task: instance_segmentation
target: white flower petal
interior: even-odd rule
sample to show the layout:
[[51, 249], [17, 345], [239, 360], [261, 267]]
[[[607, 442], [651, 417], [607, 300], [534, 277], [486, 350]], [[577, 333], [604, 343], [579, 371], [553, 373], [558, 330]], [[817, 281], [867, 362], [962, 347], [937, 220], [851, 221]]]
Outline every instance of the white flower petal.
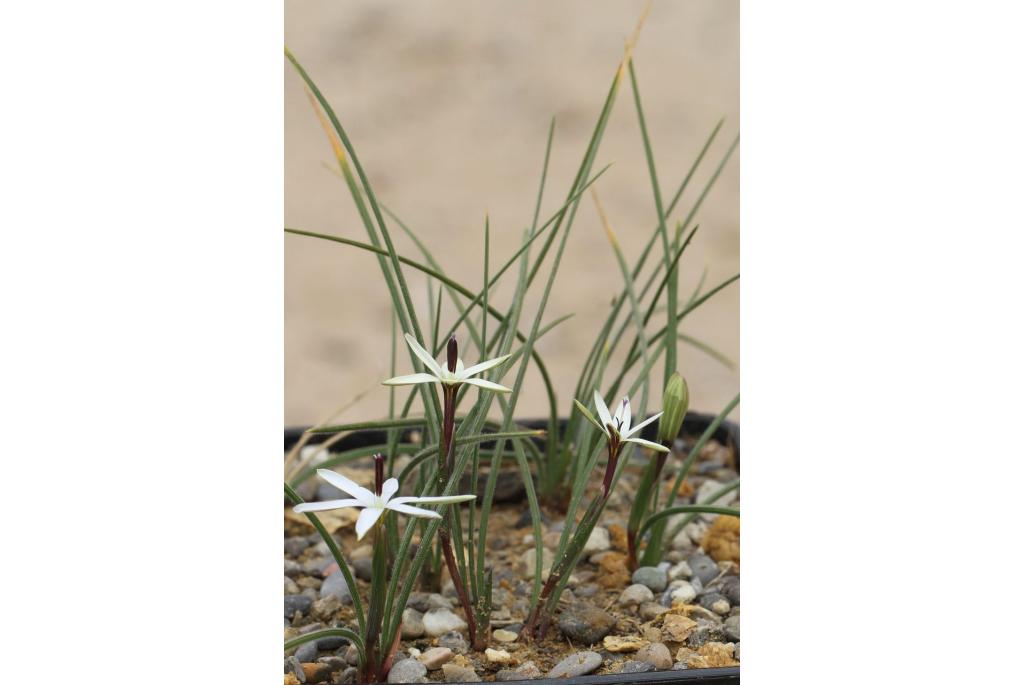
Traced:
[[426, 373], [414, 373], [416, 374], [405, 375], [396, 377], [383, 381], [382, 384], [387, 385], [407, 385], [423, 383], [435, 383], [439, 382], [438, 378], [433, 375]]
[[628, 396], [624, 396], [618, 407], [614, 418], [619, 422], [619, 430], [621, 434], [628, 434], [631, 422], [631, 410]]
[[[600, 395], [598, 391], [595, 390], [594, 395], [595, 403], [599, 418], [604, 426], [610, 424], [614, 425], [611, 415], [603, 399]], [[608, 432], [606, 428], [604, 432]]]
[[361, 501], [365, 507], [374, 501], [374, 493], [342, 475], [326, 469], [317, 469], [318, 476], [332, 485]]
[[389, 501], [399, 489], [399, 481], [395, 478], [389, 478], [382, 484], [382, 493], [380, 496], [385, 503]]
[[439, 519], [443, 517], [437, 512], [403, 504], [399, 504], [389, 503], [387, 508], [404, 514], [414, 516], [426, 518], [435, 518]]
[[512, 356], [511, 353], [491, 360], [481, 362], [464, 370], [460, 375], [464, 378], [470, 377], [499, 365]]
[[455, 372], [454, 372], [457, 376], [461, 376], [464, 372], [464, 364], [461, 358], [457, 358]]
[[441, 368], [431, 354], [425, 349], [410, 335], [407, 332], [404, 337], [412, 350], [416, 355], [422, 361], [429, 371], [438, 376], [441, 376]]
[[297, 505], [292, 509], [297, 513], [321, 511], [350, 507], [360, 507], [365, 506], [360, 500], [354, 499], [338, 499], [319, 502], [308, 502]]
[[656, 451], [665, 452], [669, 452], [669, 449], [658, 443], [653, 442], [638, 438], [629, 438], [623, 441], [625, 442], [634, 443]]
[[626, 437], [628, 437], [639, 432], [647, 425], [658, 419], [662, 414], [664, 412], [659, 412], [659, 413], [647, 419], [641, 423], [634, 427], [633, 427], [627, 432]]
[[380, 508], [366, 508], [360, 514], [355, 527], [357, 536], [357, 540], [361, 540], [383, 514], [385, 510]]
[[476, 378], [469, 378], [463, 380], [464, 383], [476, 386], [481, 388], [498, 392], [512, 392], [511, 389], [493, 382]]
[[475, 499], [476, 495], [466, 494], [468, 495], [438, 496], [419, 497], [407, 496], [394, 498], [389, 504], [405, 504], [409, 503], [424, 504], [439, 504], [456, 503], [468, 501]]

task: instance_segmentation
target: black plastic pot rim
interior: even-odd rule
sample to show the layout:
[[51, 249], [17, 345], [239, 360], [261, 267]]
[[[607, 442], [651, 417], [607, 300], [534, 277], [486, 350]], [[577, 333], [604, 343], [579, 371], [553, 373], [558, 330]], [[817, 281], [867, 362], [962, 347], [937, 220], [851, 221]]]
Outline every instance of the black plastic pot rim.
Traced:
[[[683, 683], [701, 683], [705, 685], [735, 685], [740, 682], [740, 666], [730, 667], [673, 670], [638, 673], [618, 673], [580, 676], [571, 678], [506, 681], [512, 683], [529, 683], [533, 685], [626, 685], [632, 683], [660, 684]], [[361, 446], [359, 443], [374, 444], [381, 442], [381, 436], [386, 435], [386, 430], [357, 430], [331, 446], [332, 451], [343, 451]], [[699, 436], [714, 420], [716, 416], [697, 412], [687, 412], [680, 435]], [[739, 425], [727, 420], [721, 423], [713, 436], [719, 443], [732, 445], [736, 449], [737, 468], [739, 468]], [[299, 440], [307, 428], [292, 427], [284, 429], [284, 450], [288, 450]], [[526, 420], [519, 424], [532, 428], [542, 428], [548, 425], [546, 420]], [[656, 439], [657, 424], [653, 423], [643, 431], [643, 438]], [[307, 444], [317, 444], [330, 438], [332, 434], [313, 434]], [[418, 429], [406, 429], [403, 433], [403, 439], [411, 432]], [[561, 425], [565, 426], [565, 419], [560, 419]], [[370, 435], [378, 435], [371, 440]]]

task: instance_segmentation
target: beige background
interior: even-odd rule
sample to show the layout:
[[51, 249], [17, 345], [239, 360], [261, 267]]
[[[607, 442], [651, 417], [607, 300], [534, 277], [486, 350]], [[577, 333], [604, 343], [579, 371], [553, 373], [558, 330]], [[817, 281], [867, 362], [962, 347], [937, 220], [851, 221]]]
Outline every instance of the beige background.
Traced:
[[[531, 218], [550, 116], [558, 118], [542, 221], [564, 200], [623, 49], [643, 2], [548, 1], [490, 2], [466, 1], [295, 0], [285, 3], [285, 41], [322, 89], [350, 135], [378, 195], [429, 245], [450, 276], [475, 290], [482, 285], [483, 219], [490, 212], [492, 265], [499, 265], [516, 247]], [[375, 257], [339, 244], [285, 235], [285, 424], [314, 423], [367, 389], [366, 398], [343, 414], [346, 419], [375, 418], [386, 412], [388, 391], [377, 384], [389, 373], [390, 305]], [[739, 129], [739, 3], [726, 0], [660, 0], [655, 3], [633, 54], [664, 196], [670, 197], [719, 117], [727, 121], [671, 220], [682, 218]], [[568, 413], [581, 363], [623, 281], [589, 196], [580, 208], [546, 312], [545, 321], [574, 311], [575, 317], [553, 331], [537, 345], [555, 380], [562, 414]], [[343, 182], [327, 169], [332, 154], [295, 73], [285, 66], [285, 225], [368, 241]], [[631, 90], [622, 88], [595, 167], [615, 162], [596, 187], [631, 264], [656, 221]], [[739, 270], [739, 155], [737, 151], [696, 217], [702, 227], [681, 264], [681, 301], [686, 299], [707, 264], [709, 286]], [[691, 408], [716, 413], [739, 389], [739, 374], [686, 345], [679, 346], [681, 367], [691, 387]], [[685, 320], [682, 331], [707, 341], [739, 363], [739, 287], [734, 283]], [[531, 373], [519, 404], [520, 417], [544, 415], [544, 388]], [[407, 273], [422, 322], [429, 316], [425, 278], [410, 269]], [[400, 253], [421, 259], [411, 242], [393, 228]], [[494, 303], [505, 304], [512, 285], [498, 285]], [[533, 311], [543, 279], [538, 279], [525, 316]], [[398, 373], [410, 372], [410, 361], [402, 349]], [[450, 325], [454, 310], [445, 302], [444, 321]]]

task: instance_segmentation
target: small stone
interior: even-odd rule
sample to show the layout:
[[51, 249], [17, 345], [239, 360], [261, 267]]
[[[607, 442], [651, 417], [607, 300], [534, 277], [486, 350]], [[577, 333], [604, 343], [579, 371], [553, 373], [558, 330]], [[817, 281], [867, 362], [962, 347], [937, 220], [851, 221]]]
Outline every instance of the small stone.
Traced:
[[291, 578], [297, 577], [303, 573], [303, 565], [291, 559], [284, 559], [284, 576]]
[[488, 662], [492, 664], [506, 665], [512, 663], [512, 657], [510, 653], [505, 650], [496, 650], [488, 647], [485, 651], [485, 655]]
[[673, 662], [671, 655], [666, 645], [662, 643], [654, 643], [644, 647], [637, 652], [637, 660], [646, 662], [658, 670], [667, 670], [672, 666]]
[[646, 602], [639, 607], [639, 613], [641, 618], [646, 621], [650, 621], [655, 619], [659, 616], [669, 611], [667, 607], [661, 605], [655, 602]]
[[666, 588], [668, 581], [666, 570], [654, 567], [640, 567], [632, 574], [632, 582], [635, 584], [641, 584], [647, 587], [654, 592], [661, 592]]
[[740, 660], [740, 644], [738, 641], [735, 645], [734, 653], [734, 657], [736, 660]]
[[298, 557], [304, 549], [308, 547], [310, 543], [306, 537], [290, 537], [284, 539], [284, 553], [290, 557]]
[[708, 555], [698, 551], [689, 555], [687, 562], [693, 571], [695, 577], [699, 578], [702, 584], [706, 585], [716, 578], [719, 574], [719, 570], [717, 565]]
[[284, 596], [284, 618], [292, 619], [296, 613], [308, 614], [314, 601], [306, 595], [298, 594], [293, 594]]
[[452, 659], [454, 655], [451, 649], [444, 647], [435, 647], [427, 650], [417, 657], [420, 662], [425, 666], [428, 671], [432, 671], [437, 670]]
[[[695, 502], [705, 502], [717, 491], [721, 489], [725, 484], [709, 479], [704, 481], [697, 491]], [[714, 506], [729, 507], [733, 505], [739, 496], [738, 490], [732, 490], [724, 495], [714, 502]], [[705, 521], [714, 521], [720, 516], [716, 514], [700, 514]], [[734, 517], [722, 517], [725, 518], [736, 518]]]
[[689, 565], [685, 561], [681, 561], [670, 567], [668, 571], [668, 576], [669, 580], [676, 580], [688, 578], [693, 575], [693, 573]]
[[298, 682], [305, 682], [305, 676], [298, 659], [294, 655], [292, 656], [286, 657], [284, 664], [284, 673], [287, 675], [293, 675]]
[[740, 559], [740, 519], [732, 516], [721, 516], [712, 523], [701, 544], [711, 558], [720, 562], [728, 561], [739, 564]]
[[697, 622], [684, 616], [676, 614], [665, 615], [663, 622], [663, 627], [662, 631], [665, 639], [670, 642], [685, 642], [689, 636], [698, 626]]
[[659, 628], [652, 625], [642, 626], [642, 638], [649, 643], [662, 642], [663, 638], [662, 632]]
[[451, 683], [458, 683], [481, 682], [481, 679], [474, 669], [468, 667], [450, 663], [442, 665], [445, 681]]
[[724, 622], [724, 629], [727, 637], [734, 642], [740, 642], [740, 617], [737, 615], [727, 617]]
[[373, 546], [368, 544], [364, 544], [355, 548], [351, 553], [350, 558], [353, 562], [361, 559], [372, 560], [373, 552]]
[[645, 602], [653, 601], [654, 597], [653, 593], [647, 586], [640, 584], [632, 584], [623, 591], [618, 600], [619, 604], [627, 606], [635, 605], [639, 605]]
[[644, 661], [638, 661], [632, 660], [624, 663], [618, 672], [621, 674], [628, 674], [643, 673], [655, 670], [651, 664]]
[[299, 594], [300, 590], [299, 586], [289, 577], [286, 574], [284, 577], [284, 595], [290, 595]]
[[503, 629], [499, 629], [492, 632], [492, 638], [499, 642], [507, 643], [516, 641], [518, 637], [518, 633]]
[[729, 601], [734, 606], [740, 606], [740, 580], [739, 576], [729, 575], [723, 578], [721, 582], [721, 592]]
[[321, 598], [325, 598], [329, 596], [334, 596], [344, 604], [352, 604], [352, 599], [345, 578], [340, 570], [329, 575], [321, 584], [319, 590], [319, 594]]
[[451, 631], [438, 638], [438, 646], [447, 647], [457, 654], [465, 654], [469, 649], [469, 645], [465, 637], [459, 632], [455, 631]]
[[634, 636], [623, 637], [613, 636], [609, 636], [604, 637], [603, 644], [604, 649], [611, 653], [633, 652], [638, 650], [647, 645], [647, 641]]
[[423, 614], [411, 607], [407, 607], [402, 614], [402, 639], [412, 639], [422, 637], [425, 632], [425, 627], [423, 621]]
[[303, 663], [312, 662], [316, 660], [318, 653], [317, 643], [313, 641], [300, 645], [296, 650], [294, 655], [297, 660]]
[[335, 595], [328, 595], [327, 597], [316, 600], [313, 604], [311, 610], [311, 616], [319, 620], [328, 621], [342, 608], [342, 603]]
[[347, 663], [351, 665], [358, 665], [359, 661], [359, 653], [358, 649], [355, 645], [351, 645], [345, 650], [344, 658]]
[[728, 601], [719, 593], [715, 591], [707, 591], [701, 595], [698, 601], [701, 606], [717, 614], [722, 615], [728, 614], [730, 607]]
[[358, 674], [358, 668], [352, 666], [345, 669], [342, 673], [340, 681], [341, 685], [355, 685]]
[[587, 645], [596, 644], [611, 631], [615, 624], [616, 620], [614, 616], [592, 605], [577, 603], [562, 611], [558, 620], [558, 626], [562, 633], [575, 644]]
[[600, 654], [590, 651], [571, 654], [564, 658], [549, 671], [546, 676], [548, 678], [570, 678], [585, 675], [598, 669], [602, 665], [603, 660]]
[[730, 643], [710, 642], [697, 649], [697, 655], [691, 657], [686, 664], [691, 668], [725, 667], [738, 665], [738, 663], [734, 658], [734, 646]]
[[542, 677], [543, 673], [533, 661], [527, 661], [515, 669], [505, 669], [498, 672], [495, 676], [495, 681], [510, 681], [536, 679]]
[[372, 581], [372, 559], [358, 559], [352, 562], [352, 567], [355, 577], [367, 581]]
[[332, 672], [329, 666], [323, 663], [302, 663], [302, 669], [306, 678], [306, 682], [311, 684], [325, 682], [331, 679]]
[[458, 631], [465, 630], [468, 626], [465, 620], [458, 616], [448, 609], [432, 609], [423, 615], [423, 623], [426, 635], [432, 637], [437, 637], [452, 631]]
[[[327, 637], [321, 638], [316, 642], [318, 650], [329, 651], [333, 651], [339, 649], [347, 644], [348, 641], [344, 638], [335, 636], [329, 636]], [[330, 658], [337, 658], [335, 657], [321, 657], [320, 661]]]
[[604, 551], [611, 549], [611, 542], [608, 529], [603, 527], [595, 527], [589, 536], [583, 548], [583, 555], [588, 556], [594, 553]]
[[[521, 566], [525, 579], [530, 580], [534, 578], [536, 569], [536, 558], [537, 560], [536, 548], [532, 547], [525, 552], [521, 558]], [[546, 578], [551, 566], [554, 552], [542, 547], [542, 578]]]
[[426, 682], [425, 677], [428, 669], [421, 663], [415, 659], [406, 658], [396, 662], [392, 667], [388, 674], [387, 679], [387, 683], [417, 683]]

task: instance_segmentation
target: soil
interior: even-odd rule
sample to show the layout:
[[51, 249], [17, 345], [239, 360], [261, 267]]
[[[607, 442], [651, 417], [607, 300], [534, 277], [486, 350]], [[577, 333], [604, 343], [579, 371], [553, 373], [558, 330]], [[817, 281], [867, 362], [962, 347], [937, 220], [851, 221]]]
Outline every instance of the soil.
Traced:
[[[610, 548], [583, 555], [560, 602], [560, 610], [544, 639], [527, 645], [521, 637], [510, 643], [491, 639], [487, 647], [509, 653], [509, 663], [489, 663], [485, 654], [456, 648], [450, 664], [471, 668], [483, 682], [513, 676], [507, 670], [522, 669], [517, 679], [543, 676], [568, 655], [592, 650], [601, 656], [600, 666], [587, 673], [654, 670], [738, 665], [739, 565], [739, 520], [728, 516], [701, 515], [674, 540], [667, 540], [663, 566], [669, 572], [668, 589], [650, 592], [630, 587], [633, 582], [627, 566], [625, 525], [641, 471], [643, 456], [637, 455], [615, 490], [599, 525], [607, 530]], [[488, 530], [488, 562], [494, 570], [494, 599], [491, 628], [518, 632], [528, 611], [532, 585], [524, 558], [533, 554], [534, 542], [526, 501], [495, 503]], [[295, 614], [285, 627], [286, 639], [319, 627], [356, 624], [351, 605], [315, 601], [325, 574], [336, 570], [313, 528], [286, 507], [286, 585], [315, 600], [311, 615]], [[739, 477], [735, 450], [712, 441], [706, 445], [680, 489], [677, 504], [692, 503], [705, 485], [704, 493]], [[310, 660], [302, 666], [305, 682], [351, 682], [355, 669], [344, 668], [347, 646], [302, 655]], [[575, 644], [558, 625], [559, 617], [596, 609], [608, 615], [611, 627], [606, 636], [594, 644]], [[368, 558], [369, 547], [355, 540], [352, 510], [340, 510], [337, 517], [321, 514], [347, 560]], [[451, 646], [449, 635], [436, 638], [424, 636], [401, 641], [395, 660], [414, 658], [440, 643]], [[555, 508], [543, 507], [544, 547], [554, 549], [565, 514]], [[432, 602], [450, 602], [454, 614], [464, 616], [445, 573], [442, 594]], [[359, 482], [370, 482], [371, 470], [357, 467], [336, 469]], [[620, 603], [626, 588], [654, 599], [640, 605]], [[673, 600], [672, 593], [687, 583], [694, 587], [697, 595], [685, 601]], [[445, 682], [446, 670], [427, 671], [427, 681]], [[297, 664], [286, 665], [286, 682], [303, 682], [294, 673]], [[366, 600], [370, 584], [357, 579], [360, 595]], [[729, 495], [729, 506], [739, 507], [738, 490]], [[600, 475], [595, 477], [585, 503], [599, 486]], [[662, 481], [662, 502], [672, 482]], [[449, 667], [452, 676], [468, 672]], [[288, 553], [310, 543], [296, 555]]]

